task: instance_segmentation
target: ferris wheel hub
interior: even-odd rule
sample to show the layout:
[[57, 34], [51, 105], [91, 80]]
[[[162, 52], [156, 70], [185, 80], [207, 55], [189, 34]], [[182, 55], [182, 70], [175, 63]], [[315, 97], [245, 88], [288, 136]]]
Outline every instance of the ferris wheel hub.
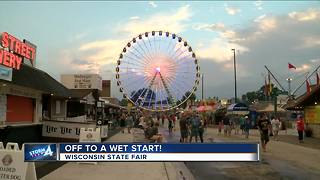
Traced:
[[160, 67], [156, 67], [156, 71], [159, 72], [160, 72], [161, 68], [160, 70]]

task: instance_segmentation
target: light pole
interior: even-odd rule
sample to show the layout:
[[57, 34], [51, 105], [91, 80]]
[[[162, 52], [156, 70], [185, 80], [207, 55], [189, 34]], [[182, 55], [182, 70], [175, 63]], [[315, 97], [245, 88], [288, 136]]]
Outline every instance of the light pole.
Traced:
[[235, 53], [235, 49], [230, 49], [233, 51], [234, 57], [234, 75], [235, 89], [235, 93], [234, 91], [235, 95], [235, 103], [237, 103], [237, 86], [236, 71], [236, 64]]
[[292, 79], [290, 78], [285, 79], [288, 81], [288, 96], [290, 100], [291, 98], [291, 83]]
[[202, 73], [202, 101], [204, 98], [204, 73]]

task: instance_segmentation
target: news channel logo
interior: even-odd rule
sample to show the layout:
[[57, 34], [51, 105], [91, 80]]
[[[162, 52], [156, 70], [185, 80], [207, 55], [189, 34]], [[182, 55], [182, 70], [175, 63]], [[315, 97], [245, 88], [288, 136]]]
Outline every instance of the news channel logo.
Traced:
[[25, 161], [56, 161], [57, 159], [57, 145], [55, 144], [51, 144], [45, 143], [47, 144], [25, 144], [25, 145], [24, 153]]

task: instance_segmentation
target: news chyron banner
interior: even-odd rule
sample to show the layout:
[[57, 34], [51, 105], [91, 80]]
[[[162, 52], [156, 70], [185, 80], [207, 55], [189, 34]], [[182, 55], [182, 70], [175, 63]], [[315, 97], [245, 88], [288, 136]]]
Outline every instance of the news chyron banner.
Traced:
[[122, 143], [118, 144], [100, 143], [69, 143], [67, 144], [27, 144], [25, 151], [25, 161], [48, 161], [52, 160], [61, 161], [78, 161], [76, 162], [85, 161], [132, 161], [260, 161], [259, 152], [259, 144], [255, 143], [224, 143], [202, 144], [130, 144]]

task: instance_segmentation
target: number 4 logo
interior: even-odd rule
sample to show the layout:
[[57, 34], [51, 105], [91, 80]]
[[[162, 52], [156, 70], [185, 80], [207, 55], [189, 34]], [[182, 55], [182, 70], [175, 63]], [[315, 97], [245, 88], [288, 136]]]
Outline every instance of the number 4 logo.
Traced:
[[44, 156], [52, 156], [53, 155], [53, 151], [52, 153], [51, 148], [49, 144], [48, 147], [44, 154]]

